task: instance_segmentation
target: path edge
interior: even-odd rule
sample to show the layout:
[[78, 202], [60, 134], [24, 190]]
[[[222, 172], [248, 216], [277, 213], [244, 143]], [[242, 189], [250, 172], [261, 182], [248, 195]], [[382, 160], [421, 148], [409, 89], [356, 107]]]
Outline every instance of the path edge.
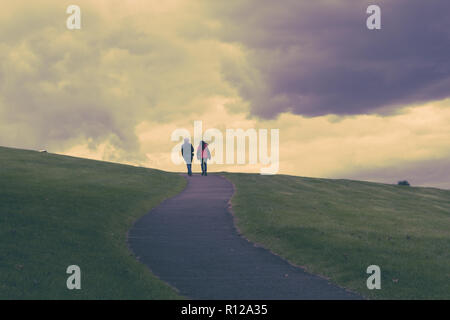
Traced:
[[[178, 193], [170, 197], [164, 199], [156, 205], [141, 216], [136, 218], [132, 223], [130, 228], [127, 230], [125, 239], [127, 248], [131, 256], [133, 256], [138, 263], [144, 265], [151, 274], [153, 276], [168, 286], [176, 292], [182, 299], [176, 299], [180, 301], [189, 300], [190, 298], [181, 294], [179, 289], [167, 282], [163, 280], [156, 274], [152, 270], [148, 265], [144, 263], [140, 260], [140, 256], [137, 255], [131, 247], [129, 239], [129, 233], [134, 227], [138, 220], [149, 214], [156, 208], [161, 205], [165, 202], [177, 196], [186, 190], [188, 185], [188, 178], [181, 173], [178, 174], [184, 178], [186, 183], [183, 189]], [[165, 299], [160, 299], [163, 300]]]
[[369, 300], [367, 297], [357, 292], [331, 281], [331, 278], [320, 274], [313, 273], [307, 269], [307, 266], [298, 265], [280, 255], [264, 245], [260, 243], [252, 241], [246, 237], [240, 229], [238, 225], [238, 219], [233, 208], [232, 201], [235, 196], [237, 192], [237, 189], [235, 185], [232, 181], [222, 174], [218, 174], [223, 178], [231, 184], [233, 189], [233, 193], [227, 203], [227, 212], [231, 215], [234, 227], [240, 237], [241, 237], [254, 246], [262, 248], [268, 251], [272, 254], [278, 257], [289, 264], [294, 267], [302, 270], [310, 275], [317, 276], [327, 281], [329, 284], [334, 285], [352, 294], [359, 296], [365, 300]]

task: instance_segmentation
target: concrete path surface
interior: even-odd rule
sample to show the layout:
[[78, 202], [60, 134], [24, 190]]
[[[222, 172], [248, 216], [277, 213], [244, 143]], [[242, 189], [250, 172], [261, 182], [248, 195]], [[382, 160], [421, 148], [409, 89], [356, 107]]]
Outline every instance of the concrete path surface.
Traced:
[[180, 294], [192, 299], [325, 299], [359, 299], [360, 297], [343, 289], [331, 284], [326, 280], [295, 267], [265, 249], [255, 246], [237, 233], [233, 223], [232, 214], [227, 210], [229, 200], [233, 193], [233, 187], [229, 181], [218, 175], [211, 174], [205, 177], [198, 175], [186, 176], [188, 183], [186, 189], [176, 196], [165, 201], [135, 223], [129, 233], [128, 241], [131, 248], [140, 261], [148, 266], [155, 275], [179, 290]]

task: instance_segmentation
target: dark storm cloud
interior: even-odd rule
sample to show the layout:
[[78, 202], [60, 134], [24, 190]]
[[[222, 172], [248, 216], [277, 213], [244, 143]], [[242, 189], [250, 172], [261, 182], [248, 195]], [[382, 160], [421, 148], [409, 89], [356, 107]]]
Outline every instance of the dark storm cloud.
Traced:
[[[319, 0], [315, 1], [288, 0], [284, 1], [256, 0], [243, 3], [233, 2], [218, 2], [211, 8], [215, 17], [222, 22], [221, 38], [227, 41], [242, 43], [248, 51], [251, 68], [258, 74], [258, 81], [252, 81], [231, 61], [224, 64], [223, 73], [225, 78], [240, 91], [241, 95], [251, 102], [252, 113], [264, 117], [272, 117], [285, 110], [308, 116], [315, 116], [327, 114], [340, 114], [385, 113], [399, 106], [450, 97], [450, 1], [444, 0], [423, 1], [419, 0], [373, 1], [352, 0], [332, 1]], [[382, 11], [382, 30], [368, 30], [366, 26], [366, 10], [369, 4], [378, 4]]]

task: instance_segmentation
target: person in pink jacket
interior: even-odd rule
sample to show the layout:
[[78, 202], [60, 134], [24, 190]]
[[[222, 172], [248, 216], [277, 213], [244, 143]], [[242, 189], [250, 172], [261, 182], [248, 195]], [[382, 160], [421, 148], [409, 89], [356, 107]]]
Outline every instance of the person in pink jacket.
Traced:
[[202, 140], [199, 145], [197, 149], [197, 159], [200, 160], [201, 160], [202, 176], [207, 176], [207, 160], [212, 158], [209, 150], [208, 147], [208, 143]]

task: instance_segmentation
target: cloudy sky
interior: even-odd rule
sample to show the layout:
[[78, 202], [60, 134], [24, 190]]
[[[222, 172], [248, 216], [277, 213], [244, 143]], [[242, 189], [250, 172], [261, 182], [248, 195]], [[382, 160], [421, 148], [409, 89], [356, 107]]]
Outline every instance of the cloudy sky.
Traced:
[[[170, 155], [177, 142], [171, 141], [171, 133], [177, 128], [185, 128], [193, 133], [193, 121], [202, 120], [204, 129], [216, 128], [224, 132], [228, 128], [280, 129], [280, 158], [279, 173], [304, 176], [359, 179], [392, 183], [405, 179], [416, 185], [450, 188], [450, 4], [448, 0], [398, 0], [394, 1], [336, 0], [247, 0], [238, 1], [152, 0], [43, 0], [37, 1], [17, 0], [2, 3], [0, 13], [0, 145], [28, 149], [45, 149], [52, 152], [145, 166], [172, 171], [183, 171], [183, 166], [172, 163]], [[80, 5], [82, 15], [82, 29], [70, 31], [66, 27], [66, 8], [72, 4]], [[381, 6], [382, 30], [368, 30], [366, 9], [371, 3]], [[210, 170], [259, 172], [261, 165], [210, 165]]]

